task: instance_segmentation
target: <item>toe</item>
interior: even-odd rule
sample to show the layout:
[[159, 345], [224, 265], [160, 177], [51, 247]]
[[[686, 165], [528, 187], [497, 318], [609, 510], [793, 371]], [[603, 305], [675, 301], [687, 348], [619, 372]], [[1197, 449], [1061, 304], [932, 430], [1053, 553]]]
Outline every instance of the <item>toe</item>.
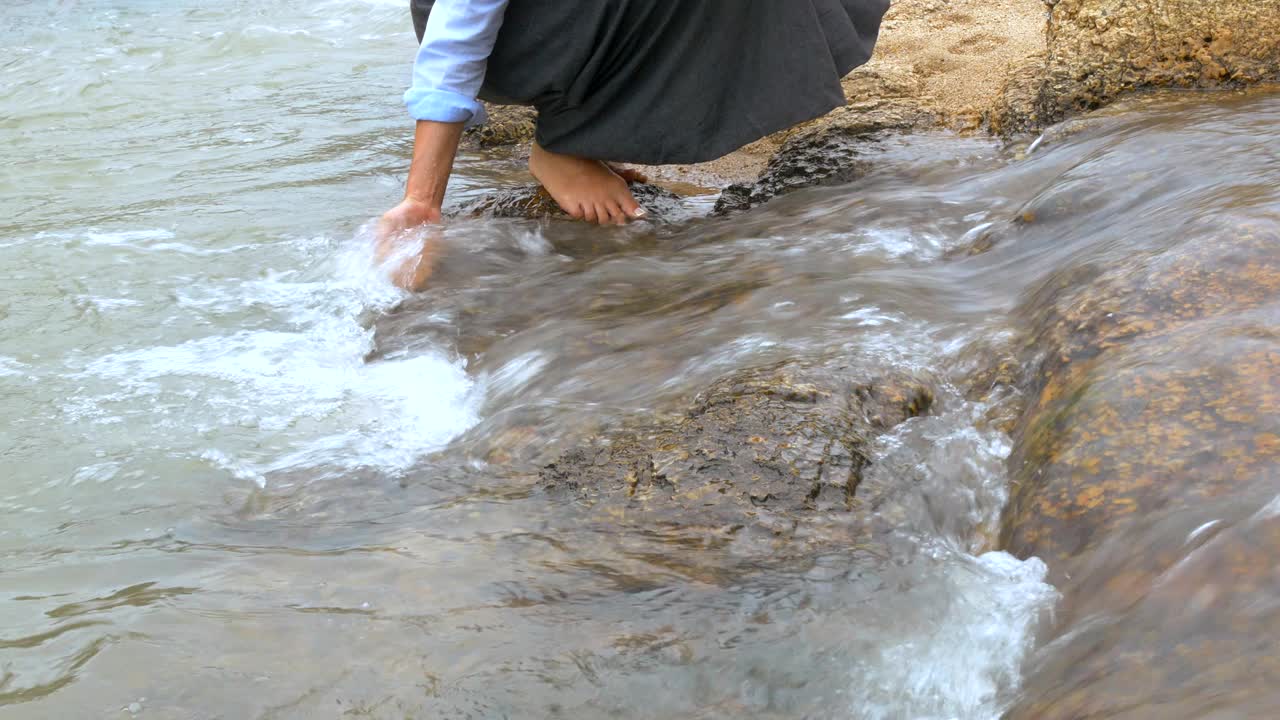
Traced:
[[611, 202], [607, 207], [610, 223], [621, 226], [626, 224], [628, 220], [625, 212], [619, 203]]
[[629, 192], [622, 198], [621, 197], [619, 204], [622, 211], [628, 219], [642, 219], [647, 215], [647, 211], [643, 209]]

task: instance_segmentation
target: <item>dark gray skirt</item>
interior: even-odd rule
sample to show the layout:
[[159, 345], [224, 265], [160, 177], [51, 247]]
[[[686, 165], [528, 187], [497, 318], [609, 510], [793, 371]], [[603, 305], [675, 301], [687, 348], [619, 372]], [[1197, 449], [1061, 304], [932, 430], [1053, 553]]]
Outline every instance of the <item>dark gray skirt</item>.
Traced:
[[[700, 162], [718, 158], [767, 135], [820, 116], [846, 103], [840, 79], [870, 59], [889, 0], [511, 0], [488, 70], [481, 98], [499, 104], [533, 105], [538, 111], [537, 141], [550, 151], [602, 160], [656, 165]], [[411, 0], [415, 24], [420, 38], [434, 0]]]

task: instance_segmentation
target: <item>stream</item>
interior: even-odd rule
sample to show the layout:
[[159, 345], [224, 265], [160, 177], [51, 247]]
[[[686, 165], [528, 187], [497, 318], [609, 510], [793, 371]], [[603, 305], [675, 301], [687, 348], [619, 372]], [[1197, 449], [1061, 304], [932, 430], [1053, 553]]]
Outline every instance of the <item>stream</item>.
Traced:
[[[411, 296], [392, 287], [374, 261], [368, 221], [397, 200], [410, 148], [409, 124], [397, 99], [407, 79], [414, 38], [403, 0], [17, 1], [5, 7], [0, 68], [0, 684], [0, 718], [284, 718], [997, 718], [1018, 696], [1025, 664], [1059, 597], [1040, 559], [1018, 560], [994, 547], [1009, 488], [1011, 394], [975, 400], [966, 388], [1017, 341], [1020, 303], [1064, 266], [1127, 257], [1204, 216], [1274, 214], [1280, 206], [1280, 96], [1179, 100], [1129, 107], [1031, 145], [926, 133], [887, 140], [871, 174], [852, 185], [801, 191], [736, 217], [600, 229], [559, 222], [457, 218], [442, 231], [446, 258], [428, 290]], [[929, 378], [934, 409], [874, 440], [867, 482], [893, 483], [897, 530], [875, 553], [858, 548], [770, 558], [746, 541], [710, 542], [693, 528], [604, 523], [538, 488], [538, 467], [602, 430], [677, 412], [724, 374], [801, 356]], [[519, 167], [498, 153], [461, 156], [449, 203], [528, 181]], [[710, 210], [714, 194], [686, 199], [691, 215]], [[1014, 234], [1011, 222], [1031, 209], [1038, 221]], [[995, 237], [995, 251], [970, 256], [970, 247]]]

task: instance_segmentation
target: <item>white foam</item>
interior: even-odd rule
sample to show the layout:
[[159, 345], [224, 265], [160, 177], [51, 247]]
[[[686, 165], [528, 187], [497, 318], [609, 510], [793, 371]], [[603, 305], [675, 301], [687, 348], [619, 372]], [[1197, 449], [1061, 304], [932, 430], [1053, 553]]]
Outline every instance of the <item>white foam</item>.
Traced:
[[138, 307], [145, 304], [140, 301], [127, 298], [107, 298], [84, 295], [80, 295], [75, 297], [75, 302], [81, 307], [91, 309], [103, 313], [118, 309], [132, 307]]
[[1209, 530], [1221, 523], [1223, 521], [1216, 519], [1204, 523], [1189, 533], [1185, 544], [1191, 544], [1199, 537]]
[[277, 35], [305, 37], [312, 37], [313, 33], [305, 29], [299, 28], [285, 28], [267, 25], [257, 24], [244, 27], [242, 33], [247, 36]]
[[299, 466], [373, 467], [394, 471], [410, 469], [421, 457], [442, 447], [476, 423], [479, 397], [460, 363], [436, 354], [370, 364], [354, 386], [360, 394], [343, 410], [349, 430], [338, 434], [322, 436], [302, 445], [298, 451], [268, 466], [268, 471]]
[[[263, 484], [266, 472], [293, 467], [373, 467], [395, 471], [409, 468], [425, 454], [435, 451], [475, 423], [479, 398], [460, 361], [443, 349], [369, 362], [365, 359], [373, 349], [373, 331], [360, 322], [364, 315], [393, 306], [404, 296], [374, 270], [367, 247], [359, 245], [336, 256], [328, 280], [289, 282], [292, 274], [183, 291], [180, 304], [217, 313], [269, 309], [284, 312], [257, 323], [266, 327], [209, 335], [174, 344], [122, 350], [91, 360], [80, 374], [95, 387], [108, 386], [95, 396], [68, 398], [63, 411], [78, 417], [119, 418], [121, 414], [147, 418], [157, 442], [190, 441], [186, 451], [241, 479]], [[199, 436], [213, 437], [218, 447], [199, 446]], [[263, 441], [243, 442], [248, 429]]]
[[500, 368], [482, 379], [489, 394], [514, 395], [522, 389], [549, 365], [548, 357], [543, 353], [535, 351], [523, 354], [509, 361]]
[[998, 526], [999, 514], [1007, 499], [1007, 459], [1012, 449], [1008, 435], [983, 427], [987, 406], [965, 401], [942, 388], [936, 414], [908, 421], [880, 439], [864, 481], [902, 488], [885, 505], [908, 545], [922, 544], [923, 552], [884, 572], [883, 585], [892, 589], [892, 603], [862, 610], [866, 638], [860, 638], [853, 687], [856, 718], [909, 718], [925, 720], [996, 720], [1020, 685], [1022, 664], [1032, 648], [1038, 621], [1052, 609], [1058, 593], [1044, 581], [1048, 570], [1038, 558], [1021, 561], [1003, 552], [976, 555], [979, 539]]
[[145, 241], [168, 240], [175, 238], [175, 234], [168, 230], [151, 229], [145, 230], [106, 232], [91, 230], [83, 233], [81, 238], [87, 245], [102, 246], [119, 246], [134, 245]]
[[860, 327], [875, 327], [898, 322], [902, 319], [885, 313], [875, 306], [868, 306], [845, 314], [839, 317], [842, 320], [859, 321], [855, 324]]
[[25, 370], [26, 366], [15, 358], [4, 356], [0, 356], [0, 377], [22, 377], [27, 374]]
[[[257, 306], [290, 312], [299, 311], [298, 300], [300, 294], [317, 294], [325, 292], [327, 286], [321, 282], [307, 283], [290, 280], [296, 273], [279, 273], [270, 275], [264, 279], [246, 280], [238, 283], [234, 289], [213, 285], [193, 285], [176, 289], [177, 302], [182, 306], [212, 312], [233, 312], [248, 306]], [[306, 313], [310, 309], [303, 307], [302, 312]]]
[[854, 255], [878, 257], [893, 260], [906, 259], [931, 260], [940, 257], [944, 249], [943, 238], [935, 234], [898, 227], [876, 227], [872, 226], [849, 234], [845, 238], [847, 251]]
[[71, 485], [76, 486], [91, 481], [100, 484], [108, 482], [118, 475], [120, 468], [120, 464], [116, 462], [106, 462], [80, 467], [73, 475]]
[[745, 358], [749, 358], [765, 350], [776, 347], [780, 344], [770, 337], [759, 335], [748, 335], [737, 338], [706, 355], [687, 360], [681, 369], [671, 374], [670, 378], [663, 383], [663, 387], [675, 387], [681, 384], [689, 375], [700, 372], [708, 375], [713, 369], [728, 371], [741, 366]]
[[1280, 516], [1280, 495], [1277, 495], [1259, 510], [1255, 515], [1255, 520], [1266, 520]]
[[200, 458], [218, 468], [229, 472], [237, 479], [252, 482], [260, 488], [267, 488], [267, 482], [265, 476], [256, 470], [218, 450], [207, 450], [199, 454]]
[[872, 720], [911, 718], [918, 720], [997, 720], [1020, 686], [1022, 664], [1032, 648], [1036, 626], [1057, 600], [1057, 592], [1045, 582], [1046, 566], [1037, 558], [1021, 561], [1003, 552], [994, 552], [975, 557], [955, 554], [934, 567], [925, 567], [925, 561], [913, 562], [902, 574], [911, 581], [903, 586], [892, 611], [896, 616], [884, 618], [887, 626], [892, 628], [892, 641], [877, 649], [871, 648], [855, 669], [852, 689], [857, 717]]
[[[209, 257], [254, 250], [256, 246], [249, 244], [220, 247], [199, 247], [175, 241], [177, 236], [170, 230], [160, 229], [146, 229], [107, 231], [93, 228], [65, 231], [40, 232], [30, 237], [33, 241], [50, 240], [65, 242], [70, 241], [93, 247], [108, 247], [147, 252], [162, 253], [171, 252], [194, 256]], [[9, 247], [0, 243], [0, 248]]]

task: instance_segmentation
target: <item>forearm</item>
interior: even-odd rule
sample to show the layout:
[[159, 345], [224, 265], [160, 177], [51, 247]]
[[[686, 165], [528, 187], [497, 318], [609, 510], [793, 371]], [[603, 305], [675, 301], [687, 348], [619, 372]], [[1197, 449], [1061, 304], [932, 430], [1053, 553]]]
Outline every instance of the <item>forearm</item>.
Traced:
[[464, 122], [444, 123], [423, 120], [417, 122], [413, 158], [406, 187], [405, 200], [424, 204], [436, 210], [441, 208], [464, 126]]

